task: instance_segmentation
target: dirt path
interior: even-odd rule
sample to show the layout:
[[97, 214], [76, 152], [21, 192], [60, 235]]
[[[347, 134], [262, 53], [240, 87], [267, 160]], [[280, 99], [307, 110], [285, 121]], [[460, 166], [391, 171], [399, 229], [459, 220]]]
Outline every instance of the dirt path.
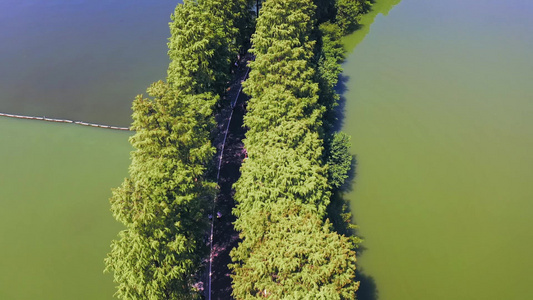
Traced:
[[[246, 61], [250, 57], [246, 57], [241, 60], [240, 67], [236, 70], [235, 78], [226, 94], [225, 104], [217, 116], [217, 132], [215, 142], [217, 149], [216, 163], [218, 167], [220, 161], [219, 178], [218, 182], [220, 189], [215, 201], [215, 207], [213, 217], [213, 232], [211, 274], [211, 286], [209, 290], [209, 279], [205, 293], [206, 299], [231, 299], [231, 284], [230, 271], [227, 265], [232, 262], [229, 254], [232, 248], [238, 244], [238, 233], [234, 230], [233, 225], [235, 218], [231, 213], [234, 205], [232, 185], [240, 178], [240, 167], [244, 157], [242, 140], [246, 131], [242, 126], [247, 96], [241, 92], [241, 84], [247, 73]], [[220, 154], [223, 149], [223, 153], [221, 161]], [[220, 218], [216, 214], [220, 212]], [[231, 107], [233, 102], [235, 106]], [[226, 136], [226, 127], [228, 131]], [[211, 289], [211, 295], [208, 294]]]

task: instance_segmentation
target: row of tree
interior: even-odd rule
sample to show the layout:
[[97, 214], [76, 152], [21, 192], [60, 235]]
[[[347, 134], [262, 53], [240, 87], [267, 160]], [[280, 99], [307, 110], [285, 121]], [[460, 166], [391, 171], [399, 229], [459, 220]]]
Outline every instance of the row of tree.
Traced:
[[339, 112], [336, 109], [340, 97], [335, 90], [337, 85], [339, 76], [342, 71], [341, 64], [344, 58], [344, 48], [341, 39], [343, 35], [343, 30], [336, 22], [326, 21], [319, 25], [318, 35], [319, 45], [317, 52], [317, 81], [319, 84], [319, 97], [320, 103], [326, 107], [323, 119], [323, 123], [325, 146], [325, 162], [328, 168], [328, 181], [331, 187], [332, 193], [331, 202], [328, 208], [328, 216], [332, 221], [337, 232], [341, 233], [349, 237], [355, 245], [362, 241], [355, 236], [355, 227], [351, 222], [351, 214], [349, 211], [347, 203], [342, 198], [341, 188], [344, 184], [352, 167], [353, 158], [349, 151], [350, 141], [350, 137], [346, 134], [342, 132], [335, 132], [335, 127], [338, 121], [338, 116]]
[[[238, 205], [235, 211], [239, 218], [236, 224], [244, 241], [232, 253], [234, 260], [234, 295], [238, 298], [270, 296], [304, 298], [308, 296], [331, 298], [352, 298], [358, 285], [354, 280], [355, 262], [354, 249], [356, 240], [336, 233], [326, 218], [331, 195], [344, 181], [351, 159], [347, 152], [347, 136], [327, 134], [334, 117], [331, 113], [338, 98], [334, 91], [342, 57], [340, 37], [347, 29], [340, 17], [331, 19], [335, 24], [326, 22], [317, 29], [314, 4], [307, 0], [269, 0], [265, 3], [253, 41], [256, 60], [245, 90], [252, 96], [245, 122], [248, 130], [246, 144], [250, 157], [242, 168], [243, 176], [236, 186]], [[128, 177], [114, 192], [111, 201], [113, 214], [126, 228], [112, 244], [106, 261], [106, 270], [113, 272], [118, 289], [116, 296], [123, 299], [193, 299], [200, 296], [193, 286], [202, 260], [208, 254], [203, 240], [207, 225], [207, 215], [215, 185], [204, 175], [215, 151], [209, 136], [214, 124], [213, 108], [224, 88], [229, 75], [231, 62], [240, 47], [250, 42], [248, 38], [253, 30], [252, 16], [249, 12], [253, 1], [245, 0], [185, 0], [172, 15], [169, 55], [171, 59], [166, 82], [156, 82], [147, 90], [149, 97], [138, 96], [133, 104], [133, 129], [137, 133], [129, 139], [134, 149]], [[343, 0], [337, 0], [334, 5], [335, 17], [342, 9]]]
[[[329, 1], [335, 14], [328, 17], [322, 9], [329, 6], [317, 7], [312, 0], [265, 0], [252, 39], [252, 51], [256, 58], [251, 64], [250, 78], [244, 83], [244, 91], [251, 97], [243, 123], [248, 129], [244, 143], [249, 156], [241, 168], [241, 178], [235, 183], [236, 217], [235, 228], [240, 232], [241, 242], [231, 253], [233, 261], [233, 294], [236, 299], [268, 298], [308, 299], [312, 298], [331, 299], [353, 299], [359, 284], [355, 279], [355, 251], [358, 239], [341, 234], [336, 229], [351, 229], [350, 225], [341, 225], [334, 228], [328, 218], [331, 197], [346, 179], [352, 160], [347, 147], [350, 141], [345, 134], [331, 134], [335, 117], [333, 112], [339, 97], [334, 91], [344, 53], [340, 39], [347, 29], [338, 13], [342, 11], [344, 0]], [[322, 24], [318, 27], [317, 16], [323, 16]], [[350, 221], [349, 213], [343, 220]]]
[[111, 250], [105, 261], [107, 271], [113, 272], [117, 288], [116, 297], [123, 299], [193, 299], [201, 297], [194, 285], [203, 260], [208, 254], [204, 239], [208, 225], [207, 212], [210, 208], [215, 190], [215, 184], [206, 177], [206, 171], [215, 151], [211, 141], [211, 132], [214, 125], [213, 109], [230, 73], [230, 65], [251, 27], [250, 9], [252, 2], [247, 0], [186, 0], [176, 8], [170, 24], [171, 36], [168, 43], [171, 62], [168, 69], [167, 82], [160, 81], [153, 84], [147, 90], [149, 97], [138, 96], [133, 103], [133, 122], [131, 128], [135, 133], [130, 139], [133, 149], [129, 174], [120, 187], [114, 189], [111, 201], [112, 211], [116, 219], [124, 224], [125, 229], [119, 233], [119, 239], [112, 241]]

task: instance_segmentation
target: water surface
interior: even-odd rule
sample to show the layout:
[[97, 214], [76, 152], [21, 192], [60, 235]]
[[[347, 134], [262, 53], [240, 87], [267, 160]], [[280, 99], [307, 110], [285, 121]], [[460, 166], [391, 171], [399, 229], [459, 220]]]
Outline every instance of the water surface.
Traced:
[[533, 73], [533, 3], [526, 0], [496, 1], [439, 1], [403, 0], [386, 15], [378, 15], [364, 37], [354, 37], [361, 40], [344, 65], [347, 84], [344, 129], [352, 135], [352, 148], [358, 163], [354, 191], [348, 195], [364, 242], [364, 250], [359, 258], [359, 267], [374, 280], [376, 291], [359, 299], [532, 299], [533, 258], [530, 254], [533, 246], [533, 186], [530, 182], [533, 177], [533, 87], [530, 83]]
[[64, 0], [41, 1], [35, 0], [0, 0], [0, 98], [0, 112], [62, 118], [113, 125], [128, 126], [131, 122], [131, 102], [137, 94], [144, 92], [151, 82], [165, 78], [168, 63], [166, 42], [169, 35], [168, 23], [172, 12], [178, 1], [162, 0], [151, 1], [87, 0], [68, 1]]
[[1, 205], [0, 216], [0, 299], [111, 299], [114, 292], [112, 274], [103, 275], [104, 264], [103, 260], [109, 250], [110, 241], [116, 237], [121, 226], [111, 215], [109, 201], [111, 188], [119, 185], [127, 173], [131, 148], [127, 140], [129, 136], [128, 132], [106, 130], [79, 126], [71, 124], [61, 124], [5, 118], [0, 118], [0, 201]]
[[[131, 147], [128, 142], [129, 132], [90, 128], [76, 125], [12, 119], [0, 117], [0, 275], [0, 299], [111, 299], [115, 291], [111, 273], [103, 275], [104, 261], [112, 239], [116, 237], [122, 226], [112, 218], [108, 199], [111, 195], [111, 188], [118, 186], [127, 175]], [[168, 61], [166, 39], [169, 34], [168, 23], [177, 1], [162, 0], [150, 1], [27, 0], [23, 1], [5, 0], [0, 3], [0, 112], [63, 118], [123, 126], [131, 124], [131, 103], [136, 94], [143, 92], [152, 81], [164, 79]]]

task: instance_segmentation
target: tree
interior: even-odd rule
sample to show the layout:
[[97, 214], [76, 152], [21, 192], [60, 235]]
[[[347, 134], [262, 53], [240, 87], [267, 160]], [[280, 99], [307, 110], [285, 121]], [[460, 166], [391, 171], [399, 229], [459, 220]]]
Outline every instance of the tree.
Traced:
[[179, 4], [172, 15], [171, 34], [168, 45], [171, 62], [168, 69], [168, 83], [156, 82], [148, 90], [149, 97], [138, 96], [133, 104], [133, 123], [131, 129], [136, 132], [129, 140], [135, 150], [131, 155], [132, 161], [129, 170], [129, 176], [120, 187], [114, 190], [110, 201], [115, 218], [124, 224], [126, 229], [119, 233], [119, 239], [112, 242], [110, 252], [105, 260], [107, 271], [113, 272], [117, 288], [116, 296], [122, 299], [194, 299], [200, 297], [193, 285], [203, 259], [207, 253], [207, 248], [203, 240], [208, 225], [206, 216], [214, 193], [214, 184], [205, 178], [206, 168], [216, 151], [211, 144], [210, 133], [214, 125], [213, 108], [229, 73], [232, 56], [236, 56], [238, 33], [234, 25], [234, 19], [242, 20], [239, 26], [245, 26], [245, 18], [248, 0], [185, 0], [183, 4]]
[[316, 17], [318, 22], [323, 23], [329, 21], [333, 21], [335, 17], [336, 13], [336, 8], [335, 6], [336, 0], [314, 0], [314, 2], [317, 8], [316, 13], [317, 17]]
[[365, 5], [358, 0], [337, 0], [336, 5], [337, 12], [336, 17], [336, 24], [340, 27], [344, 34], [350, 33], [357, 28], [358, 25], [359, 15], [363, 12]]
[[[252, 38], [253, 46], [252, 51], [256, 56], [249, 79], [244, 83], [244, 91], [251, 96], [243, 123], [248, 129], [244, 143], [249, 155], [241, 167], [241, 176], [235, 185], [235, 198], [237, 205], [233, 212], [238, 217], [234, 227], [240, 231], [241, 242], [231, 253], [233, 261], [233, 294], [236, 299], [270, 298], [305, 299], [319, 297], [326, 299], [352, 299], [359, 283], [355, 281], [355, 245], [351, 239], [332, 231], [330, 223], [325, 218], [331, 194], [331, 185], [328, 181], [328, 168], [324, 161], [323, 118], [326, 109], [319, 97], [321, 84], [332, 89], [335, 80], [325, 74], [316, 73], [317, 53], [338, 65], [336, 45], [329, 43], [328, 47], [315, 53], [317, 45], [313, 37], [316, 33], [314, 14], [316, 8], [311, 0], [268, 0], [263, 3], [262, 11], [257, 21], [257, 29]], [[340, 68], [324, 66], [325, 71], [335, 72]], [[328, 38], [337, 39], [337, 35], [330, 34]], [[324, 79], [319, 84], [317, 78]]]
[[353, 247], [348, 238], [339, 235], [331, 230], [331, 225], [303, 206], [291, 204], [287, 206], [279, 205], [269, 212], [265, 212], [269, 217], [269, 224], [262, 238], [254, 245], [253, 250], [246, 257], [241, 257], [246, 263], [233, 265], [235, 273], [234, 280], [244, 284], [234, 286], [233, 295], [238, 299], [254, 299], [263, 298], [282, 299], [354, 299], [359, 283], [355, 281], [355, 253]]
[[348, 177], [348, 173], [351, 168], [353, 158], [349, 152], [350, 142], [350, 138], [346, 133], [341, 132], [333, 135], [333, 138], [330, 145], [329, 149], [328, 162], [327, 161], [328, 168], [329, 182], [333, 187], [338, 188], [343, 185]]
[[342, 34], [340, 29], [337, 24], [326, 22], [319, 25], [320, 46], [317, 54], [318, 58], [316, 80], [319, 85], [319, 103], [325, 107], [324, 118], [324, 131], [328, 134], [333, 131], [337, 121], [335, 109], [340, 98], [335, 89], [338, 82], [339, 75], [342, 71], [341, 63], [344, 57], [344, 48], [341, 40]]
[[133, 105], [133, 120], [132, 129], [137, 132], [129, 139], [135, 150], [132, 154], [132, 163], [130, 167], [130, 177], [118, 188], [114, 190], [111, 202], [114, 216], [125, 225], [126, 229], [119, 234], [120, 239], [112, 242], [111, 251], [105, 261], [107, 271], [112, 271], [118, 286], [116, 296], [123, 299], [172, 299], [193, 298], [197, 295], [192, 287], [193, 277], [200, 265], [203, 256], [206, 252], [203, 237], [207, 223], [205, 216], [214, 190], [213, 184], [204, 178], [206, 165], [214, 154], [209, 138], [210, 128], [213, 126], [210, 107], [217, 99], [209, 94], [191, 95], [176, 92], [163, 82], [157, 82], [148, 89], [149, 95], [154, 98], [145, 98], [138, 96]]
[[175, 88], [188, 93], [202, 93], [211, 91], [219, 94], [223, 93], [230, 72], [230, 68], [237, 56], [237, 52], [243, 40], [242, 33], [238, 30], [245, 30], [249, 31], [252, 23], [250, 10], [251, 5], [249, 0], [232, 1], [228, 0], [184, 0], [183, 4], [177, 6], [172, 16], [170, 25], [171, 35], [168, 44], [169, 49], [168, 54], [171, 60], [167, 73], [167, 81]]
[[202, 93], [214, 89], [216, 82], [221, 81], [219, 70], [214, 70], [210, 64], [210, 62], [216, 54], [217, 44], [225, 42], [220, 40], [225, 36], [220, 36], [213, 26], [210, 11], [204, 11], [202, 6], [195, 1], [191, 0], [185, 0], [182, 5], [177, 5], [174, 13], [171, 17], [173, 22], [170, 23], [171, 37], [168, 43], [169, 50], [168, 54], [171, 61], [169, 65], [167, 80], [175, 89], [190, 93]]

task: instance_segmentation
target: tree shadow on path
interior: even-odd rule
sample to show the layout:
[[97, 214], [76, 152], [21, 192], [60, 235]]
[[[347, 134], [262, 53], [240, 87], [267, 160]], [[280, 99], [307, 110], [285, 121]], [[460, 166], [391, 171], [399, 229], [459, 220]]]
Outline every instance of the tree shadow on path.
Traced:
[[239, 240], [239, 236], [233, 227], [236, 217], [232, 214], [232, 210], [235, 204], [233, 198], [234, 191], [232, 187], [240, 176], [240, 167], [244, 158], [243, 149], [244, 128], [242, 126], [244, 111], [244, 105], [237, 105], [234, 110], [233, 116], [230, 123], [228, 136], [226, 142], [226, 146], [224, 150], [219, 183], [220, 191], [215, 204], [215, 211], [220, 213], [220, 217], [216, 217], [214, 226], [213, 241], [213, 258], [212, 281], [212, 299], [232, 299], [231, 295], [232, 291], [231, 286], [232, 281], [230, 276], [231, 272], [227, 265], [231, 263], [230, 251], [238, 245]]
[[[217, 122], [219, 126], [218, 142], [216, 142], [218, 153], [223, 150], [218, 182], [219, 190], [214, 206], [213, 239], [211, 281], [211, 299], [232, 299], [232, 286], [231, 271], [228, 266], [231, 262], [230, 251], [238, 245], [239, 237], [233, 226], [236, 218], [232, 213], [235, 203], [233, 198], [234, 194], [233, 184], [240, 178], [240, 169], [244, 156], [243, 140], [245, 136], [245, 129], [242, 125], [246, 107], [247, 94], [240, 93], [241, 83], [245, 76], [245, 61], [250, 57], [244, 57], [241, 62], [241, 67], [236, 71], [238, 80], [233, 83], [226, 96], [230, 103], [226, 103], [222, 117]], [[230, 102], [238, 96], [233, 109]], [[227, 127], [227, 137], [224, 145], [223, 137]]]

